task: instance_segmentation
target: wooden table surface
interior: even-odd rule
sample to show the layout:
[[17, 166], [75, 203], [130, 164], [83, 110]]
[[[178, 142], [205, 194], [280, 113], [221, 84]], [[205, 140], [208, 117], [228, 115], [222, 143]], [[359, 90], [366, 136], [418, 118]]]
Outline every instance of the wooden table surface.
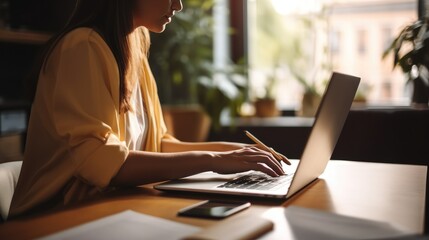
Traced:
[[[354, 161], [336, 161], [330, 161], [323, 175], [304, 189], [287, 200], [272, 200], [201, 194], [171, 193], [161, 192], [153, 189], [151, 184], [135, 188], [121, 190], [111, 194], [105, 198], [84, 203], [57, 211], [11, 221], [0, 225], [0, 239], [31, 239], [43, 236], [129, 209], [154, 216], [196, 226], [205, 227], [224, 221], [232, 221], [236, 218], [246, 216], [250, 217], [259, 216], [272, 220], [275, 224], [274, 231], [268, 234], [268, 239], [286, 239], [290, 234], [286, 226], [284, 207], [291, 206], [297, 206], [321, 210], [344, 215], [392, 223], [413, 233], [423, 233], [427, 166], [360, 162]], [[206, 199], [228, 200], [249, 200], [253, 205], [248, 209], [224, 220], [210, 220], [180, 217], [176, 216], [177, 211], [182, 208]]]

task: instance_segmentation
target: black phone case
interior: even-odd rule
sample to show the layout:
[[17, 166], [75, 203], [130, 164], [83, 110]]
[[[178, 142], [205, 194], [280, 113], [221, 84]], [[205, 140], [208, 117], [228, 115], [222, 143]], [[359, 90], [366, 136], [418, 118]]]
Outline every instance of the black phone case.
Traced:
[[[181, 216], [193, 217], [202, 218], [221, 219], [230, 216], [247, 208], [251, 205], [249, 202], [235, 202], [217, 201], [213, 201], [207, 200], [184, 208], [178, 211], [178, 215]], [[211, 211], [214, 207], [219, 206], [217, 207], [222, 207], [226, 206], [230, 208], [232, 204], [236, 206], [226, 211], [219, 211], [217, 214], [216, 211]], [[215, 205], [210, 208], [204, 206], [208, 204], [212, 204]]]

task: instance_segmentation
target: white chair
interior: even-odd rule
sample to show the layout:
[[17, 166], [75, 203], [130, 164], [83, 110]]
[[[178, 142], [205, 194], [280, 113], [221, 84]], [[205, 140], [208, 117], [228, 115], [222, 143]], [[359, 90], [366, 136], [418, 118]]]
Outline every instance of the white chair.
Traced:
[[22, 161], [17, 161], [13, 162], [8, 162], [0, 164], [0, 212], [2, 220], [4, 221], [7, 219], [11, 202], [21, 169]]

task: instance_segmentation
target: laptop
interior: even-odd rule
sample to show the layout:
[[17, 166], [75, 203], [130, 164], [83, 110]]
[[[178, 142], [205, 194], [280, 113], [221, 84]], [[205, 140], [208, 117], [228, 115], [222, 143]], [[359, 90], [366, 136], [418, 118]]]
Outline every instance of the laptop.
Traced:
[[290, 166], [283, 164], [283, 168], [287, 174], [279, 177], [271, 177], [263, 173], [256, 171], [250, 171], [243, 173], [223, 175], [212, 172], [206, 172], [190, 176], [185, 178], [169, 181], [155, 185], [154, 189], [165, 191], [176, 191], [187, 192], [210, 193], [257, 197], [280, 198], [288, 198], [299, 191], [319, 177], [325, 169], [330, 159], [341, 132], [356, 93], [361, 78], [340, 73], [334, 72], [331, 77], [321, 101], [308, 139], [302, 155], [294, 173], [289, 170]]

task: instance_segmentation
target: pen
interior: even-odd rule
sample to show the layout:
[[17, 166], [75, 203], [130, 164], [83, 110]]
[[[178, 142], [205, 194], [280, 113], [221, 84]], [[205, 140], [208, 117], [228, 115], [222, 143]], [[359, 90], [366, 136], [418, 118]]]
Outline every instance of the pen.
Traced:
[[245, 130], [245, 134], [253, 141], [258, 145], [265, 150], [270, 152], [276, 159], [280, 161], [283, 160], [286, 164], [291, 165], [291, 164], [286, 157], [282, 156], [278, 153], [272, 148], [267, 146], [261, 141], [258, 139], [253, 135], [250, 132], [246, 131]]

